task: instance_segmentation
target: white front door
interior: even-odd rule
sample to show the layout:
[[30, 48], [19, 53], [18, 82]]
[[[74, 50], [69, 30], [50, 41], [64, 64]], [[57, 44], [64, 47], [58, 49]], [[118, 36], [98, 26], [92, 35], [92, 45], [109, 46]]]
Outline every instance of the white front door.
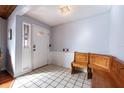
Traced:
[[32, 61], [33, 69], [35, 69], [42, 66], [46, 65], [48, 60], [49, 45], [49, 31], [48, 30], [37, 25], [32, 25]]

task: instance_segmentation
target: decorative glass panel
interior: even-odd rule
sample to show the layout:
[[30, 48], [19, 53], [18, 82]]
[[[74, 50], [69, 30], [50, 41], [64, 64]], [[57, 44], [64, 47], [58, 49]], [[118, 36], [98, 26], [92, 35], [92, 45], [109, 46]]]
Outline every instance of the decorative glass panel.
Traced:
[[23, 42], [24, 48], [29, 48], [30, 46], [30, 33], [31, 33], [30, 29], [30, 25], [26, 24], [23, 24], [24, 29], [23, 27], [24, 31], [23, 29]]

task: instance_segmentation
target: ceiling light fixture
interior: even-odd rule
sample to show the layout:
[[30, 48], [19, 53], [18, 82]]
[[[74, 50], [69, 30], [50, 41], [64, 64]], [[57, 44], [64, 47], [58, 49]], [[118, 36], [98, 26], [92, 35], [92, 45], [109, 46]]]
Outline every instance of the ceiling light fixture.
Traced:
[[64, 6], [60, 6], [59, 9], [60, 14], [64, 16], [69, 15], [71, 12], [71, 6], [67, 5], [62, 5]]

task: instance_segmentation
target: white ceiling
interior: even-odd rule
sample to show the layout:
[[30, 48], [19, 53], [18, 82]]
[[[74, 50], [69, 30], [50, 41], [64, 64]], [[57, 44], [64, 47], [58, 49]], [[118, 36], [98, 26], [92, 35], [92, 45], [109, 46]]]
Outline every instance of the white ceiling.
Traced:
[[111, 6], [103, 5], [105, 6], [101, 5], [102, 6], [98, 5], [75, 5], [71, 6], [72, 10], [71, 14], [67, 16], [63, 16], [59, 14], [59, 6], [57, 5], [43, 5], [39, 6], [32, 6], [32, 8], [24, 15], [27, 15], [34, 18], [47, 24], [50, 26], [53, 26], [66, 23], [72, 21], [78, 20], [82, 18], [85, 18], [97, 15], [103, 13], [108, 12]]

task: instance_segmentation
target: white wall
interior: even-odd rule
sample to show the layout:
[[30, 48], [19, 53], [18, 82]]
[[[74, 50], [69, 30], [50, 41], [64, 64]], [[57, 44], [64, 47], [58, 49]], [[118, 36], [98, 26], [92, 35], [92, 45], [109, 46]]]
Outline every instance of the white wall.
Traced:
[[[109, 13], [105, 13], [105, 14], [98, 15], [93, 17], [88, 17], [90, 18], [80, 20], [65, 24], [53, 27], [51, 33], [51, 39], [50, 39], [52, 47], [51, 48], [51, 63], [70, 68], [71, 62], [73, 61], [74, 57], [74, 51], [87, 52], [97, 53], [102, 54], [109, 54], [109, 45], [110, 27]], [[67, 48], [71, 51], [67, 52], [63, 52], [62, 50], [63, 48]]]
[[110, 52], [112, 55], [117, 57], [124, 61], [124, 51], [123, 53], [124, 49], [124, 6], [112, 6], [112, 9], [110, 15], [111, 28], [110, 43]]
[[15, 46], [16, 48], [16, 42], [15, 44], [16, 40], [16, 15], [20, 15], [23, 14], [24, 11], [22, 11], [24, 7], [25, 6], [17, 6], [16, 8], [12, 13], [7, 20], [7, 36], [8, 38], [9, 36], [9, 32], [11, 28], [12, 30], [12, 40], [9, 40], [11, 39], [7, 38], [7, 58], [8, 60], [6, 64], [6, 68], [8, 72], [12, 75], [14, 75], [16, 70], [15, 69], [15, 62], [16, 64], [15, 59], [16, 51]]
[[59, 52], [53, 51], [55, 52], [50, 52], [50, 60], [49, 64], [53, 64], [61, 66], [68, 68], [71, 68], [71, 62], [72, 62], [74, 57], [74, 53], [72, 52]]
[[7, 28], [7, 24], [6, 20], [5, 20], [0, 17], [0, 47], [3, 53], [4, 57], [2, 61], [2, 69], [5, 69], [6, 58], [6, 54], [7, 42], [6, 37], [7, 39], [7, 31], [6, 26]]
[[110, 25], [109, 20], [109, 13], [105, 13], [105, 14], [98, 15], [94, 17], [92, 17], [85, 19], [80, 20], [65, 24], [53, 27], [51, 33], [51, 42], [52, 48], [51, 46], [51, 51], [62, 51], [63, 48], [68, 48], [71, 52], [75, 51], [88, 52], [100, 53], [107, 54], [109, 53], [109, 37], [110, 33], [109, 26]]
[[[110, 54], [124, 61], [124, 52], [123, 54], [124, 48], [124, 6], [112, 6], [110, 13], [101, 15], [83, 20], [81, 20], [74, 22], [57, 26], [52, 28], [51, 37], [51, 45], [52, 43], [51, 52], [51, 56], [52, 54], [51, 61], [52, 59], [51, 63], [52, 63], [63, 66], [67, 67], [70, 67], [70, 65], [67, 65], [65, 66], [65, 64], [69, 64], [73, 59], [73, 51], [88, 52], [93, 52], [97, 53]], [[66, 56], [64, 51], [63, 53], [62, 51], [63, 47], [64, 48], [69, 48], [70, 50], [70, 52], [66, 52]], [[70, 54], [71, 52], [71, 56]]]

